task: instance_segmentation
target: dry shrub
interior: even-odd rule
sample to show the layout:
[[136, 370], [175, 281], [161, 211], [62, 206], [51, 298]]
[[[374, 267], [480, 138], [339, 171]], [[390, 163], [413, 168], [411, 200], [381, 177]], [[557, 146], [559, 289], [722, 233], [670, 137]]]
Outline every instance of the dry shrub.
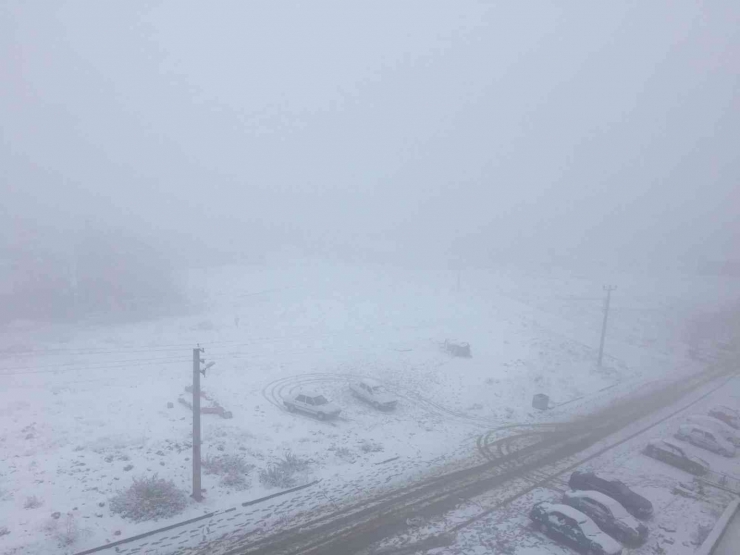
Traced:
[[160, 478], [156, 474], [149, 477], [134, 478], [133, 483], [128, 489], [119, 491], [115, 496], [110, 499], [110, 508], [112, 513], [119, 514], [123, 517], [137, 522], [167, 518], [181, 513], [187, 505], [188, 501], [186, 493], [178, 488], [173, 481]]

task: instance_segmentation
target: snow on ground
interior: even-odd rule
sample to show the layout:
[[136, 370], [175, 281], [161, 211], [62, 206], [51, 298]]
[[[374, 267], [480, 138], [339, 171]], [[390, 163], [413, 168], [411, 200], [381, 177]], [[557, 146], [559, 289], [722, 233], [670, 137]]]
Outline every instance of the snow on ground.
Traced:
[[[111, 325], [91, 322], [70, 326], [18, 322], [0, 335], [0, 367], [4, 383], [0, 396], [0, 516], [9, 533], [0, 537], [0, 552], [44, 553], [87, 548], [275, 492], [258, 481], [258, 471], [289, 451], [312, 462], [300, 479], [326, 479], [337, 485], [336, 495], [348, 495], [343, 485], [366, 478], [373, 487], [395, 484], [430, 466], [470, 454], [480, 431], [500, 425], [543, 418], [530, 407], [533, 393], [546, 392], [554, 403], [574, 402], [552, 412], [554, 418], [590, 399], [656, 378], [675, 368], [700, 368], [720, 337], [687, 327], [691, 317], [714, 309], [732, 296], [726, 283], [719, 279], [661, 281], [633, 276], [609, 276], [621, 286], [614, 295], [604, 370], [594, 370], [601, 320], [603, 278], [558, 272], [465, 270], [458, 292], [455, 273], [302, 261], [259, 267], [231, 267], [190, 272], [185, 286], [197, 308], [182, 316], [147, 322]], [[206, 500], [171, 519], [134, 524], [109, 513], [109, 497], [132, 482], [132, 477], [158, 473], [190, 492], [191, 412], [179, 402], [192, 378], [192, 347], [203, 345], [205, 359], [217, 362], [202, 381], [203, 389], [234, 415], [232, 419], [203, 415], [203, 455], [240, 454], [254, 467], [249, 488], [239, 490], [222, 485], [218, 476], [203, 475]], [[344, 409], [340, 421], [324, 423], [282, 410], [281, 399], [304, 385], [320, 391]], [[397, 412], [380, 413], [350, 397], [347, 385], [362, 375], [379, 379], [401, 400]], [[473, 359], [453, 359], [439, 347], [447, 337], [471, 343]], [[72, 547], [59, 548], [59, 522], [71, 518], [81, 533]], [[376, 464], [398, 456], [394, 463]]]
[[[646, 522], [650, 530], [649, 540], [643, 546], [624, 550], [633, 555], [662, 553], [673, 555], [687, 555], [693, 553], [734, 496], [724, 491], [695, 481], [690, 474], [643, 455], [642, 450], [649, 441], [659, 439], [674, 441], [688, 452], [707, 461], [713, 470], [733, 476], [740, 476], [740, 458], [727, 458], [675, 439], [673, 435], [678, 427], [691, 414], [705, 414], [714, 405], [740, 406], [740, 378], [736, 377], [711, 395], [673, 417], [582, 465], [579, 470], [592, 471], [605, 478], [621, 480], [653, 503], [655, 515]], [[534, 503], [541, 501], [558, 502], [567, 489], [568, 471], [529, 493], [458, 532], [455, 546], [438, 552], [447, 554], [505, 553], [510, 555], [567, 554], [573, 552], [532, 528], [528, 513]], [[484, 508], [496, 503], [498, 497], [506, 497], [507, 491], [487, 494], [436, 522], [430, 522], [425, 525], [437, 533], [479, 513]], [[644, 424], [637, 423], [602, 443], [615, 444], [620, 435], [629, 436]], [[650, 419], [662, 418], [662, 413], [669, 414], [677, 409], [670, 407]], [[602, 449], [601, 443], [591, 449]], [[702, 391], [692, 396], [697, 398]]]

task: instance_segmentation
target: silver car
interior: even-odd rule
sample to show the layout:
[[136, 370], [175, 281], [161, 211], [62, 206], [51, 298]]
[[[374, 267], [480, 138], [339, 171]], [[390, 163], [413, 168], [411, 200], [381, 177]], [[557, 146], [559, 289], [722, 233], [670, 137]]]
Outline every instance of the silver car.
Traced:
[[316, 392], [301, 390], [296, 393], [289, 398], [283, 401], [287, 409], [292, 412], [299, 411], [313, 415], [322, 420], [336, 417], [340, 414], [341, 409], [329, 401], [322, 395]]
[[730, 442], [736, 447], [740, 447], [740, 436], [737, 431], [724, 422], [720, 420], [707, 415], [693, 415], [688, 417], [688, 422], [718, 433], [722, 438]]
[[355, 396], [370, 404], [377, 409], [382, 410], [393, 410], [397, 405], [397, 399], [385, 391], [381, 384], [371, 379], [363, 379], [358, 382], [351, 384], [350, 389]]
[[736, 452], [735, 447], [727, 441], [721, 437], [718, 433], [694, 424], [685, 424], [680, 426], [675, 435], [676, 438], [686, 441], [692, 444], [727, 457], [734, 457]]

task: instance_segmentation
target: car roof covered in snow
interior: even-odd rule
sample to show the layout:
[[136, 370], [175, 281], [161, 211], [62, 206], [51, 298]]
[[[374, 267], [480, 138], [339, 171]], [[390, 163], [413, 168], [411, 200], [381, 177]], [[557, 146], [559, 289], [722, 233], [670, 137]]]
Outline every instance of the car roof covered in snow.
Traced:
[[570, 498], [582, 498], [591, 499], [607, 507], [620, 509], [621, 507], [618, 501], [600, 492], [589, 490], [579, 490], [567, 492], [563, 495]]
[[731, 427], [723, 421], [707, 415], [694, 414], [689, 416], [687, 420], [692, 423], [695, 423], [706, 427], [725, 430], [729, 432], [734, 433]]
[[371, 378], [364, 378], [360, 380], [360, 383], [362, 383], [368, 386], [373, 387], [377, 387], [381, 386], [381, 383]]
[[684, 449], [683, 449], [678, 445], [677, 444], [667, 440], [661, 439], [657, 439], [649, 442], [649, 444], [656, 446], [660, 446], [662, 444], [666, 446], [669, 446], [673, 448], [678, 449], [682, 452], [684, 452]]
[[315, 390], [309, 389], [301, 389], [297, 391], [296, 391], [293, 396], [296, 397], [300, 395], [303, 395], [309, 397], [316, 397], [321, 395], [323, 395]]
[[695, 429], [711, 434], [713, 437], [716, 436], [716, 432], [700, 424], [693, 422], [689, 422], [679, 426], [679, 428], [687, 429], [691, 428]]
[[558, 512], [577, 521], [579, 523], [588, 521], [589, 519], [585, 514], [579, 511], [574, 508], [567, 505], [562, 504], [546, 503], [542, 503], [541, 506], [548, 512]]

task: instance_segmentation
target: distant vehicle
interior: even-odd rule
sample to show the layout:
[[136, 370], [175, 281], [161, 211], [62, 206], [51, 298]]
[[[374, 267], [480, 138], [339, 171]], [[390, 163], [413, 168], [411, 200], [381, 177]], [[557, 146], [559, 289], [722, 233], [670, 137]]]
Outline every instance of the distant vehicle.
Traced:
[[724, 422], [733, 428], [740, 430], [740, 413], [737, 411], [725, 406], [717, 406], [708, 411], [708, 415]]
[[569, 480], [569, 486], [574, 490], [590, 490], [602, 493], [616, 500], [633, 516], [640, 519], [645, 519], [650, 518], [653, 514], [653, 507], [651, 502], [642, 496], [633, 491], [621, 481], [617, 480], [606, 480], [597, 476], [591, 472], [586, 472], [574, 471]]
[[719, 434], [724, 439], [732, 444], [736, 447], [740, 447], [740, 434], [723, 421], [707, 415], [693, 415], [688, 418], [689, 422], [708, 429]]
[[472, 357], [471, 347], [470, 347], [469, 343], [465, 342], [445, 340], [443, 346], [444, 350], [455, 357], [470, 358]]
[[371, 379], [363, 379], [358, 382], [350, 385], [350, 389], [355, 396], [367, 402], [377, 409], [382, 410], [391, 410], [397, 407], [397, 399], [385, 391], [381, 384]]
[[676, 438], [690, 443], [697, 446], [727, 457], [734, 457], [736, 452], [735, 447], [727, 441], [722, 438], [719, 434], [703, 427], [692, 424], [685, 424], [678, 427], [678, 431], [674, 434]]
[[619, 502], [604, 494], [594, 491], [573, 491], [565, 493], [562, 502], [582, 512], [594, 521], [600, 529], [622, 543], [634, 546], [642, 545], [648, 538], [648, 528], [631, 516]]
[[670, 442], [663, 440], [656, 440], [648, 443], [643, 452], [645, 455], [675, 467], [686, 471], [694, 475], [699, 476], [705, 475], [710, 469], [709, 464], [701, 458], [688, 454], [680, 447]]
[[624, 552], [620, 544], [603, 532], [599, 528], [587, 515], [567, 505], [542, 502], [534, 505], [529, 515], [536, 529], [542, 531], [550, 537], [574, 549], [580, 553], [599, 555], [620, 555]]
[[321, 420], [337, 417], [340, 413], [341, 409], [326, 399], [323, 395], [310, 391], [300, 391], [284, 401], [284, 404], [289, 411], [301, 411], [315, 416]]

